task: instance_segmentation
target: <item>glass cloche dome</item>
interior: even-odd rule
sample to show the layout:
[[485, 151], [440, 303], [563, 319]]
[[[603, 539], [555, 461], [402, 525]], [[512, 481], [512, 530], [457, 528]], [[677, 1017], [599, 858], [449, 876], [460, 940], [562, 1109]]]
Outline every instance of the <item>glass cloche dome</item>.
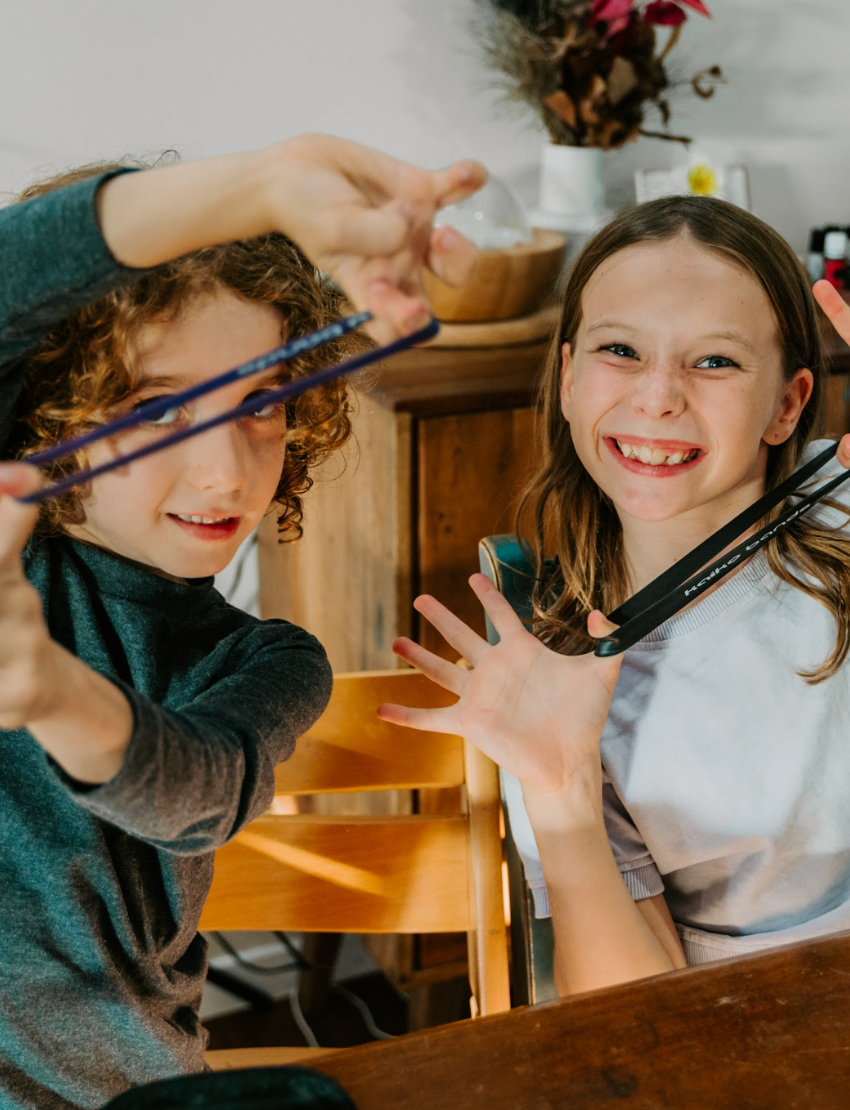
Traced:
[[499, 178], [491, 175], [485, 185], [474, 195], [441, 210], [434, 219], [435, 226], [451, 226], [470, 240], [480, 249], [502, 249], [533, 242], [532, 230], [522, 203], [511, 188]]

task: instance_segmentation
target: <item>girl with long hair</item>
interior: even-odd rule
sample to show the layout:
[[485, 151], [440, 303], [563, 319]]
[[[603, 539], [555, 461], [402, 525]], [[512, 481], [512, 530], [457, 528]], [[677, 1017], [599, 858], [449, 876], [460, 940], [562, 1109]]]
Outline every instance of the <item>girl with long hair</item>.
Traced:
[[[816, 442], [826, 381], [818, 307], [802, 267], [783, 239], [757, 218], [719, 199], [663, 198], [620, 214], [587, 244], [571, 269], [541, 389], [543, 451], [523, 506], [536, 568], [533, 633], [526, 629], [486, 577], [474, 576], [471, 583], [502, 639], [491, 647], [430, 596], [415, 604], [473, 668], [463, 669], [401, 639], [396, 652], [459, 697], [454, 707], [429, 711], [385, 706], [382, 716], [418, 728], [463, 734], [504, 768], [512, 822], [539, 914], [553, 916], [556, 980], [562, 994], [580, 991], [850, 928], [850, 750], [845, 739], [850, 711], [850, 534], [846, 492], [799, 517], [623, 654], [597, 658], [593, 643], [614, 631], [609, 614], [827, 446]], [[850, 338], [850, 311], [831, 287], [820, 282], [814, 295], [843, 335]], [[850, 436], [817, 479], [850, 466]], [[777, 516], [779, 505], [743, 536]]]

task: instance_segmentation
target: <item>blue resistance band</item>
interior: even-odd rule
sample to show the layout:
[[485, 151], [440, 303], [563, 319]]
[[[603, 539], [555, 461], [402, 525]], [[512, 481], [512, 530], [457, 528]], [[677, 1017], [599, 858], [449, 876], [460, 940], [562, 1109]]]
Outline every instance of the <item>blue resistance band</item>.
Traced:
[[[351, 316], [288, 343], [205, 382], [178, 393], [156, 399], [110, 422], [75, 438], [28, 457], [26, 462], [38, 466], [66, 458], [96, 442], [152, 420], [198, 397], [265, 370], [344, 336], [372, 319], [371, 313], [363, 312]], [[38, 503], [113, 470], [160, 451], [213, 428], [256, 412], [257, 403], [256, 399], [246, 401], [226, 412], [96, 466], [80, 469], [20, 499], [23, 503]], [[439, 331], [439, 323], [433, 318], [429, 324], [413, 333], [336, 365], [322, 369], [263, 394], [263, 405], [288, 401], [311, 388], [323, 385], [434, 337]]]

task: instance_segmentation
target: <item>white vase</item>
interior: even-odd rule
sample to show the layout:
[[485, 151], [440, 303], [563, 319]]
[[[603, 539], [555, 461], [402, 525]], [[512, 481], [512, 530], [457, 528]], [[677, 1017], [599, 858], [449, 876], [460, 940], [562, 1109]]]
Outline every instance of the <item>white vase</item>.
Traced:
[[604, 208], [603, 167], [603, 152], [600, 148], [566, 146], [549, 144], [542, 150], [539, 201], [539, 208], [545, 212], [571, 217], [593, 216], [602, 212]]

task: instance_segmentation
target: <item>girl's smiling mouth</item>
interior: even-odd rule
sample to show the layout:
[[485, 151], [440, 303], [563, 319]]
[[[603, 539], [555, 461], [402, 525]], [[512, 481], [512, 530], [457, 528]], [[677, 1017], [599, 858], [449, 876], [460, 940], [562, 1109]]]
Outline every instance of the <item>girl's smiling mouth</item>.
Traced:
[[631, 436], [604, 436], [603, 439], [610, 452], [620, 465], [634, 473], [656, 477], [671, 477], [693, 469], [707, 453], [698, 446], [684, 441], [647, 439]]

